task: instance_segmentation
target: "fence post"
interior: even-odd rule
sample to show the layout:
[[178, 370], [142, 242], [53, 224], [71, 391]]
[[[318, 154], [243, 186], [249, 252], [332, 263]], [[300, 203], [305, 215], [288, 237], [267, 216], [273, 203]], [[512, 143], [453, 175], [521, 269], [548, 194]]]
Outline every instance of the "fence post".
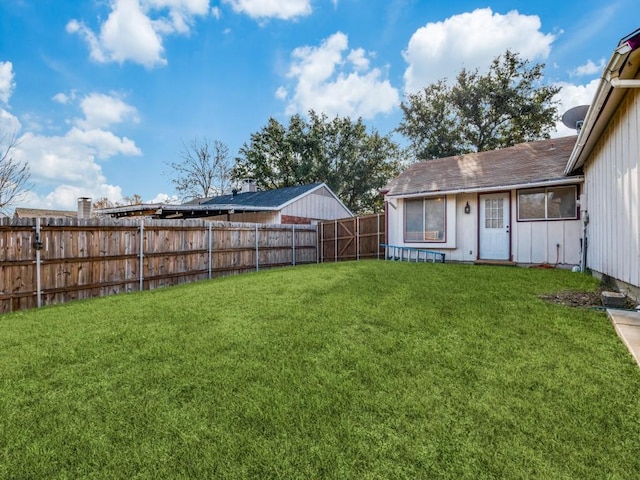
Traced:
[[255, 258], [256, 266], [256, 271], [259, 271], [259, 228], [257, 222], [255, 225], [255, 252], [256, 260]]
[[377, 258], [379, 261], [380, 257], [380, 215], [378, 212], [377, 217], [377, 249], [376, 247], [377, 254]]
[[139, 233], [140, 231], [139, 256], [139, 291], [143, 291], [143, 282], [144, 278], [143, 271], [143, 260], [144, 256], [143, 251], [144, 243], [143, 239], [144, 235], [144, 219], [141, 219], [140, 222]]
[[41, 250], [42, 246], [41, 241], [41, 219], [36, 217], [35, 234], [35, 242], [34, 246], [36, 250], [36, 286], [37, 306], [39, 309], [42, 305], [41, 273]]
[[319, 263], [324, 263], [324, 223], [321, 223], [321, 235], [318, 237], [318, 234], [317, 237], [319, 240], [319, 247], [320, 249], [318, 253]]
[[359, 261], [360, 257], [360, 217], [356, 217], [356, 250], [357, 248], [356, 255], [356, 260]]
[[295, 224], [292, 224], [292, 265], [295, 266], [296, 264], [296, 253], [295, 248], [296, 244], [295, 237]]
[[338, 222], [339, 221], [335, 220], [335, 252], [334, 250], [335, 257], [334, 261], [337, 262], [338, 260]]
[[208, 278], [211, 279], [212, 277], [212, 226], [211, 222], [209, 222], [208, 227]]

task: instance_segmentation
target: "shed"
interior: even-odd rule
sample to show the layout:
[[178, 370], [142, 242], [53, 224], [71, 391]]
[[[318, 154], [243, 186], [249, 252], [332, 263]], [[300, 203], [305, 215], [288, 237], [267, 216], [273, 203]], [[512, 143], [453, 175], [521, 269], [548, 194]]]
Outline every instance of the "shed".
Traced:
[[581, 227], [579, 207], [579, 199], [583, 177], [579, 174], [565, 175], [564, 170], [575, 143], [576, 135], [519, 144], [508, 148], [431, 160], [415, 163], [384, 187], [387, 217], [387, 244], [396, 246], [426, 249], [446, 254], [447, 260], [474, 262], [533, 264], [576, 265], [580, 262]]

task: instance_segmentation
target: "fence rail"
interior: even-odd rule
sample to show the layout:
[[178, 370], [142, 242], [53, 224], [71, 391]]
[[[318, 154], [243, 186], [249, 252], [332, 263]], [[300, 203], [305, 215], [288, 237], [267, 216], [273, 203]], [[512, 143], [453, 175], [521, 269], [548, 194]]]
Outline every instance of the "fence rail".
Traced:
[[0, 313], [65, 302], [70, 300], [158, 288], [164, 286], [280, 266], [318, 262], [318, 235], [316, 226], [298, 225], [270, 225], [216, 222], [196, 220], [32, 219], [6, 219], [0, 219]]
[[385, 214], [375, 214], [366, 216], [336, 220], [319, 224], [318, 229], [321, 262], [335, 262], [340, 261], [378, 258], [384, 258], [384, 249], [380, 246], [386, 242], [385, 227]]

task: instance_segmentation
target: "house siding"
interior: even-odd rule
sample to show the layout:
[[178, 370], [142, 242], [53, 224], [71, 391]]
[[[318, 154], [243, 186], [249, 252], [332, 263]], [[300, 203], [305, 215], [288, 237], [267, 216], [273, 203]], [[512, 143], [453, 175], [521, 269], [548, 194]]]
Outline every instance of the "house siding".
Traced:
[[640, 199], [639, 195], [640, 173], [639, 169], [640, 155], [640, 90], [630, 88], [584, 166], [586, 204], [581, 208], [588, 211], [589, 219], [587, 234], [589, 240], [587, 254], [587, 266], [598, 273], [607, 275], [636, 287], [640, 287]]
[[[546, 263], [551, 264], [576, 265], [580, 263], [581, 220], [569, 220], [526, 222], [516, 222], [512, 219], [512, 225], [516, 225], [512, 230], [512, 249], [515, 262], [527, 264], [541, 264]], [[515, 199], [511, 209], [515, 208]], [[512, 214], [515, 218], [514, 209]]]
[[350, 217], [352, 216], [333, 196], [327, 189], [323, 187], [311, 193], [284, 207], [281, 211], [282, 216], [300, 217], [317, 220], [333, 220]]
[[230, 215], [225, 214], [216, 216], [206, 217], [208, 220], [223, 221], [227, 221], [239, 223], [249, 223], [272, 224], [280, 224], [280, 218], [278, 212], [238, 212], [240, 213], [228, 214]]
[[[511, 253], [513, 261], [522, 264], [543, 264], [578, 265], [580, 261], [580, 243], [582, 222], [578, 220], [541, 221], [533, 222], [517, 222], [517, 190], [510, 190], [511, 202], [510, 222], [511, 230]], [[479, 226], [478, 203], [478, 194], [447, 195], [447, 244], [404, 242], [404, 199], [391, 199], [387, 206], [389, 245], [417, 247], [445, 253], [448, 261], [471, 262], [478, 259], [478, 230]], [[471, 214], [465, 214], [464, 209], [468, 201], [471, 210]]]

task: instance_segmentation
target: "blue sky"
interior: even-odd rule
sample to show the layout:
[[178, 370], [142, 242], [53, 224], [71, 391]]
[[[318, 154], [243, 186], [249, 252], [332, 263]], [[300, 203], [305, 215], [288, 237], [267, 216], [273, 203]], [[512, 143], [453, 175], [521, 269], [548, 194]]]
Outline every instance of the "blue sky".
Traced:
[[[179, 159], [182, 143], [202, 136], [226, 142], [232, 155], [273, 117], [286, 124], [290, 115], [314, 109], [328, 114], [363, 118], [366, 124], [386, 135], [402, 121], [399, 105], [405, 95], [443, 77], [453, 78], [463, 67], [485, 69], [493, 58], [509, 48], [534, 62], [546, 63], [545, 82], [563, 85], [559, 98], [565, 109], [590, 102], [603, 68], [621, 37], [640, 27], [640, 2], [636, 0], [593, 1], [583, 0], [520, 2], [497, 1], [351, 0], [0, 0], [0, 130], [16, 133], [20, 142], [13, 155], [30, 163], [33, 189], [19, 206], [74, 209], [79, 196], [120, 200], [124, 195], [140, 194], [145, 201], [163, 201], [174, 194], [166, 163]], [[562, 126], [555, 136], [574, 133]]]

